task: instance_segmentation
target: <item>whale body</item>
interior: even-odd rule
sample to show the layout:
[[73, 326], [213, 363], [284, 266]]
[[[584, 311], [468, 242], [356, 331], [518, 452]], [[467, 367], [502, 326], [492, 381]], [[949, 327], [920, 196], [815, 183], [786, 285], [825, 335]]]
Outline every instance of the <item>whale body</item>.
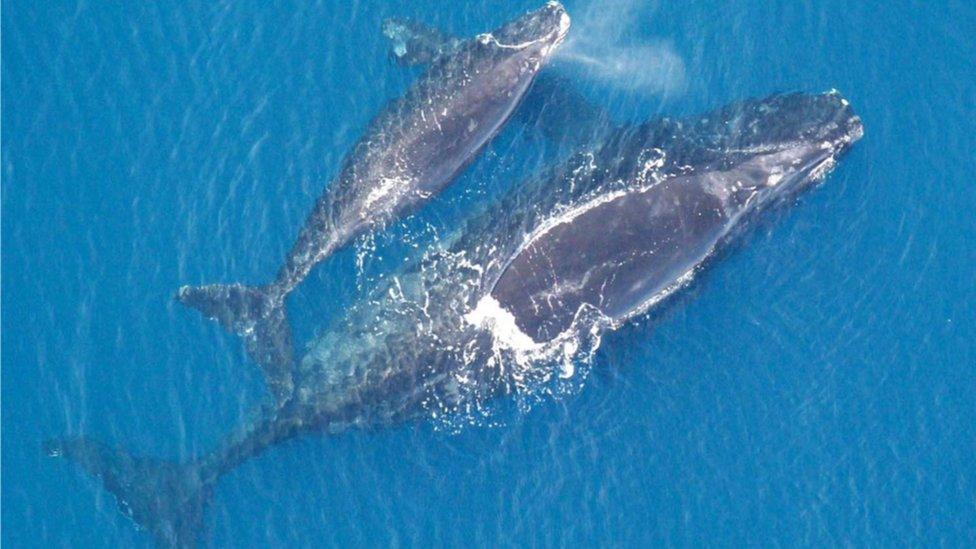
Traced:
[[[585, 305], [595, 308], [616, 324], [642, 311], [655, 296], [661, 297], [700, 267], [712, 253], [740, 227], [742, 218], [762, 209], [767, 203], [786, 200], [824, 176], [833, 167], [839, 154], [862, 135], [861, 124], [838, 94], [826, 94], [818, 97], [784, 96], [753, 105], [747, 103], [733, 107], [729, 112], [744, 111], [734, 116], [718, 117], [743, 132], [712, 145], [727, 153], [702, 167], [689, 165], [671, 174], [660, 171], [669, 154], [639, 130], [618, 136], [607, 149], [596, 153], [605, 163], [627, 156], [646, 157], [614, 177], [634, 182], [626, 187], [593, 196], [546, 222], [520, 246], [491, 290], [490, 296], [513, 315], [519, 328], [535, 341], [548, 341], [568, 328], [578, 310]], [[771, 141], [767, 118], [780, 119], [799, 135], [791, 142]]]
[[562, 164], [517, 186], [463, 223], [460, 227], [359, 300], [315, 340], [292, 374], [296, 387], [287, 399], [265, 410], [260, 420], [232, 434], [207, 455], [181, 463], [139, 457], [85, 438], [50, 441], [48, 454], [70, 458], [103, 482], [126, 514], [166, 545], [192, 544], [213, 489], [221, 475], [283, 440], [313, 433], [335, 434], [351, 428], [373, 428], [475, 412], [489, 401], [573, 372], [552, 367], [552, 356], [564, 364], [589, 338], [634, 319], [680, 288], [753, 219], [775, 204], [786, 204], [824, 178], [862, 133], [862, 123], [839, 93], [795, 94], [741, 102], [690, 120], [656, 120], [611, 131], [605, 141], [585, 148]]
[[267, 383], [281, 400], [294, 388], [290, 373], [293, 367], [291, 335], [284, 306], [286, 296], [305, 279], [314, 266], [362, 235], [376, 230], [418, 207], [449, 185], [509, 119], [539, 72], [565, 37], [571, 20], [559, 2], [551, 2], [492, 31], [465, 41], [451, 39], [451, 47], [425, 57], [428, 68], [404, 96], [391, 102], [369, 125], [343, 163], [341, 171], [316, 204], [274, 281], [262, 286], [231, 285], [183, 286], [176, 299], [217, 321], [228, 330], [243, 336], [250, 356], [263, 367]]

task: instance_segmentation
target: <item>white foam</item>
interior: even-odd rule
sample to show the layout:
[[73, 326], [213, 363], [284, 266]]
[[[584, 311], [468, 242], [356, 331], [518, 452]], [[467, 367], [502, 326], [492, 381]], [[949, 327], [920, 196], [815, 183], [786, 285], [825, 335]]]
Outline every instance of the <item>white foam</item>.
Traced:
[[472, 325], [490, 330], [496, 342], [517, 352], [530, 353], [540, 349], [543, 345], [536, 342], [518, 327], [514, 315], [506, 309], [491, 295], [487, 293], [478, 303], [475, 308], [464, 316], [465, 320]]
[[548, 219], [542, 222], [538, 228], [528, 235], [523, 243], [514, 255], [517, 256], [535, 241], [543, 236], [556, 227], [573, 221], [579, 216], [596, 207], [614, 200], [635, 191], [630, 189], [610, 192], [600, 195], [595, 198], [574, 207], [569, 208], [559, 214]]

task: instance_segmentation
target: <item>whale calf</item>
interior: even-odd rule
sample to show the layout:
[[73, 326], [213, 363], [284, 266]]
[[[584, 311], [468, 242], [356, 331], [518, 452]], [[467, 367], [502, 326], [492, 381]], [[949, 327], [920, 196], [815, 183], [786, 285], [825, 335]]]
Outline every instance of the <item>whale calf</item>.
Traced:
[[[309, 273], [315, 265], [355, 239], [418, 207], [451, 183], [508, 120], [538, 73], [565, 37], [571, 20], [559, 2], [551, 2], [490, 32], [465, 41], [450, 39], [451, 46], [423, 58], [430, 66], [404, 96], [391, 102], [370, 124], [344, 161], [341, 171], [319, 199], [273, 282], [260, 286], [233, 285], [183, 286], [176, 298], [218, 322], [226, 329], [243, 336], [250, 356], [263, 367], [267, 383], [280, 399], [292, 391], [292, 341], [284, 305], [285, 298]], [[396, 30], [386, 26], [387, 35]]]
[[361, 298], [314, 341], [293, 372], [296, 387], [286, 400], [264, 411], [260, 420], [229, 436], [210, 453], [182, 463], [138, 457], [82, 437], [48, 442], [47, 453], [76, 461], [116, 496], [121, 510], [165, 545], [193, 544], [214, 487], [222, 475], [281, 441], [312, 433], [335, 434], [351, 428], [377, 428], [408, 421], [433, 420], [475, 414], [498, 397], [520, 393], [556, 377], [572, 377], [572, 361], [603, 332], [636, 317], [682, 286], [751, 221], [773, 204], [785, 204], [823, 178], [863, 132], [860, 120], [838, 93], [816, 95], [794, 94], [741, 102], [694, 119], [656, 120], [611, 131], [605, 141], [580, 151], [564, 163], [518, 186], [470, 217], [461, 226]]

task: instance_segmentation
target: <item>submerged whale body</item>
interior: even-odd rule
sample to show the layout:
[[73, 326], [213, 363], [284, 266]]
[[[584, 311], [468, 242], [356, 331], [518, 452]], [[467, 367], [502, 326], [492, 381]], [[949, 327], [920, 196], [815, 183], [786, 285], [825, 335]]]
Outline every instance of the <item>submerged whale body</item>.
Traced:
[[361, 235], [371, 232], [423, 204], [452, 182], [508, 120], [538, 73], [564, 38], [569, 28], [569, 17], [559, 2], [552, 2], [495, 30], [466, 41], [450, 38], [450, 46], [428, 53], [423, 60], [430, 66], [403, 97], [391, 102], [371, 123], [344, 162], [342, 170], [320, 198], [273, 282], [264, 286], [218, 285], [180, 288], [176, 298], [244, 338], [250, 356], [264, 368], [266, 380], [279, 399], [284, 399], [293, 388], [291, 335], [284, 307], [285, 297], [304, 280], [314, 266]]
[[352, 428], [376, 428], [403, 422], [476, 413], [492, 399], [533, 389], [531, 385], [572, 374], [571, 369], [553, 369], [553, 357], [563, 365], [601, 333], [633, 318], [679, 288], [748, 222], [772, 204], [783, 204], [825, 177], [841, 155], [862, 135], [861, 122], [839, 94], [796, 94], [742, 102], [693, 120], [657, 120], [613, 131], [605, 142], [579, 153], [560, 166], [518, 186], [469, 219], [439, 247], [428, 251], [357, 302], [313, 343], [292, 374], [296, 388], [286, 400], [200, 458], [180, 464], [132, 456], [84, 438], [50, 442], [46, 451], [77, 462], [116, 496], [123, 511], [165, 545], [191, 544], [216, 481], [226, 472], [281, 441], [309, 433], [337, 433]]

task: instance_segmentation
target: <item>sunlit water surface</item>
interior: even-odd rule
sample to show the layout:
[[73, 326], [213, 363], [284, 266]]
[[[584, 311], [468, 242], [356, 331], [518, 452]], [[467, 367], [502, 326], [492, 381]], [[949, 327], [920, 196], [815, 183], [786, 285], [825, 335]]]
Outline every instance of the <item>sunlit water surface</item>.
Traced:
[[[976, 139], [976, 10], [970, 3], [730, 2], [584, 1], [566, 3], [575, 25], [551, 68], [622, 121], [700, 113], [737, 99], [784, 91], [841, 89], [865, 122], [866, 134], [822, 187], [760, 227], [664, 311], [607, 336], [576, 389], [454, 429], [427, 423], [286, 443], [221, 479], [206, 521], [212, 546], [321, 545], [667, 544], [690, 545], [970, 545], [976, 542], [976, 313], [976, 187], [973, 180]], [[150, 545], [117, 510], [113, 499], [75, 466], [42, 457], [41, 441], [54, 436], [82, 433], [143, 454], [177, 459], [200, 454], [248, 417], [265, 396], [261, 376], [234, 339], [171, 299], [181, 284], [271, 278], [313, 204], [368, 121], [418, 74], [390, 63], [380, 25], [387, 16], [409, 16], [463, 36], [484, 32], [539, 2], [244, 2], [69, 3], [6, 1], [2, 16], [2, 369], [2, 541], [12, 547]], [[535, 130], [512, 122], [453, 187], [417, 215], [321, 265], [289, 301], [301, 343], [416, 250], [447, 234], [474, 207], [542, 168], [551, 149]]]

